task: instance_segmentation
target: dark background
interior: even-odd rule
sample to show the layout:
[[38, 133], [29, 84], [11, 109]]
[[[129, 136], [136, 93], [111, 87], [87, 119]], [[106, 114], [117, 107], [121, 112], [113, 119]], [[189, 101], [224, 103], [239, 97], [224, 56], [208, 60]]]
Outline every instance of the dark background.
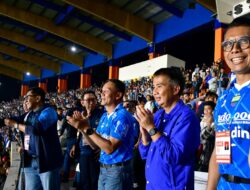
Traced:
[[[214, 35], [213, 22], [207, 24], [190, 31], [164, 42], [157, 44], [156, 48], [156, 52], [161, 55], [165, 54], [169, 54], [185, 61], [186, 61], [186, 69], [194, 69], [196, 63], [197, 64], [201, 65], [205, 62], [208, 67], [212, 64], [214, 56]], [[22, 82], [6, 76], [0, 74], [0, 101], [6, 100], [7, 101], [11, 100], [20, 96]], [[96, 66], [92, 68], [92, 84], [96, 83], [99, 85], [108, 78], [108, 63], [104, 63]], [[121, 59], [122, 64], [121, 67], [129, 65], [149, 59], [148, 58], [148, 49], [143, 50], [139, 51], [122, 58]], [[67, 74], [68, 82], [68, 89], [74, 89], [79, 88], [80, 84], [80, 71], [75, 72]], [[48, 92], [55, 92], [57, 89], [57, 76], [46, 79], [48, 80]], [[28, 83], [30, 87], [38, 86], [38, 81], [32, 81]]]

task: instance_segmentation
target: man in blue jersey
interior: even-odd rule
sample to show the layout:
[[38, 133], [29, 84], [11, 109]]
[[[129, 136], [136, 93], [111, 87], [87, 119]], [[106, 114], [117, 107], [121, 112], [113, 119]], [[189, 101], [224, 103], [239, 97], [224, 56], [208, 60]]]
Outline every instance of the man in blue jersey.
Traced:
[[143, 159], [146, 159], [146, 165], [145, 169], [146, 177], [146, 190], [165, 190], [169, 189], [184, 190], [194, 190], [194, 171], [196, 156], [196, 151], [200, 143], [200, 127], [198, 119], [193, 111], [180, 100], [180, 96], [182, 93], [184, 86], [184, 79], [181, 72], [178, 68], [162, 68], [155, 72], [153, 76], [153, 94], [156, 101], [161, 108], [162, 108], [153, 115], [149, 110], [145, 110], [142, 106], [137, 106], [137, 119], [140, 125], [140, 130], [142, 134], [142, 139], [139, 147], [140, 153]]
[[250, 91], [250, 19], [242, 17], [234, 20], [228, 27], [225, 33], [222, 45], [225, 60], [230, 69], [236, 74], [236, 80], [230, 89], [226, 90], [218, 100], [214, 114], [216, 129], [216, 146], [210, 159], [209, 172], [208, 185], [207, 189], [209, 190], [220, 189], [218, 190], [231, 189], [235, 190], [242, 189], [250, 189], [250, 110], [250, 105], [249, 101]]
[[45, 93], [42, 88], [34, 87], [29, 90], [24, 98], [25, 103], [30, 111], [24, 123], [17, 123], [16, 121], [9, 119], [5, 119], [5, 124], [9, 126], [13, 126], [17, 129], [24, 133], [24, 162], [25, 184], [25, 190], [60, 190], [60, 177], [59, 173], [62, 163], [62, 153], [58, 135], [57, 132], [57, 114], [54, 108], [45, 104]]
[[100, 173], [98, 183], [98, 190], [128, 190], [132, 189], [132, 175], [131, 160], [133, 156], [133, 150], [135, 139], [137, 138], [136, 129], [137, 122], [129, 112], [123, 107], [122, 102], [123, 96], [125, 92], [125, 87], [124, 83], [115, 79], [111, 79], [106, 81], [102, 88], [101, 99], [102, 99], [101, 103], [105, 108], [107, 112], [103, 114], [101, 118], [98, 126], [95, 132], [90, 126], [88, 120], [84, 119], [79, 119], [79, 113], [74, 113], [73, 117], [67, 117], [70, 124], [78, 129], [82, 132], [89, 136], [90, 140], [91, 140], [101, 149], [100, 158]]

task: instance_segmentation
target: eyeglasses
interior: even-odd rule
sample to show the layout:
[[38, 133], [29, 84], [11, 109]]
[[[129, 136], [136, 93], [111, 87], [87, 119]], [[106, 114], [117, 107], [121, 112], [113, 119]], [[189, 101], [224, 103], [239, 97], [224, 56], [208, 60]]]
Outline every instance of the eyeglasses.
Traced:
[[26, 95], [22, 98], [25, 100], [26, 100], [30, 97], [38, 96], [36, 95]]
[[89, 99], [83, 99], [83, 101], [88, 102], [93, 102], [97, 100], [95, 98], [91, 98]]
[[232, 51], [234, 44], [236, 44], [238, 48], [239, 47], [242, 49], [240, 50], [244, 50], [248, 48], [249, 48], [250, 40], [250, 36], [244, 36], [242, 37], [237, 40], [236, 39], [232, 40], [225, 41], [222, 43], [222, 47], [225, 52], [229, 52]]

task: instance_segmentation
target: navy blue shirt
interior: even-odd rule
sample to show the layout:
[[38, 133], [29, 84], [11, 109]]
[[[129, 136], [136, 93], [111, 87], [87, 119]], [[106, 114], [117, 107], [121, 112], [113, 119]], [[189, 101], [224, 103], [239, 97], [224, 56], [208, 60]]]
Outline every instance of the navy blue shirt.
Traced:
[[[94, 129], [96, 129], [100, 121], [100, 119], [104, 112], [104, 109], [97, 108], [93, 110], [89, 118], [90, 127]], [[82, 135], [80, 132], [79, 141], [79, 146], [81, 154], [83, 153], [86, 154], [90, 154], [94, 151], [89, 147], [91, 146], [85, 145], [83, 143], [82, 139]]]
[[[30, 134], [27, 134], [30, 136], [29, 145], [29, 150], [27, 150], [28, 154], [31, 156], [33, 155], [34, 156], [38, 155], [36, 154], [35, 141], [34, 135]], [[36, 119], [37, 115], [36, 117], [37, 114], [35, 112], [31, 111], [28, 116], [26, 123], [25, 121], [26, 125], [30, 125], [32, 126], [36, 125]]]
[[39, 173], [50, 171], [55, 169], [61, 167], [62, 161], [62, 153], [58, 135], [57, 134], [57, 114], [55, 110], [51, 107], [47, 106], [42, 106], [39, 110], [35, 112], [31, 112], [28, 116], [27, 120], [25, 123], [26, 127], [25, 128], [25, 134], [30, 136], [29, 150], [29, 154], [37, 156]]

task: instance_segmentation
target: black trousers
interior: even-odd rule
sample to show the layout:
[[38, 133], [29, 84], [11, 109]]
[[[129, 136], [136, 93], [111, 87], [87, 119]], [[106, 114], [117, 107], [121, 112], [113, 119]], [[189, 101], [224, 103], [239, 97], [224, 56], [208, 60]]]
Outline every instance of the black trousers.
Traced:
[[82, 154], [81, 152], [79, 161], [80, 165], [80, 183], [78, 188], [77, 186], [77, 190], [97, 190], [98, 188], [98, 180], [100, 168], [98, 160], [96, 159], [94, 154]]
[[145, 174], [145, 160], [142, 160], [138, 149], [134, 149], [133, 154], [132, 164], [133, 170], [133, 183], [137, 183], [138, 185], [138, 187], [133, 189], [140, 190], [145, 190], [146, 183]]

